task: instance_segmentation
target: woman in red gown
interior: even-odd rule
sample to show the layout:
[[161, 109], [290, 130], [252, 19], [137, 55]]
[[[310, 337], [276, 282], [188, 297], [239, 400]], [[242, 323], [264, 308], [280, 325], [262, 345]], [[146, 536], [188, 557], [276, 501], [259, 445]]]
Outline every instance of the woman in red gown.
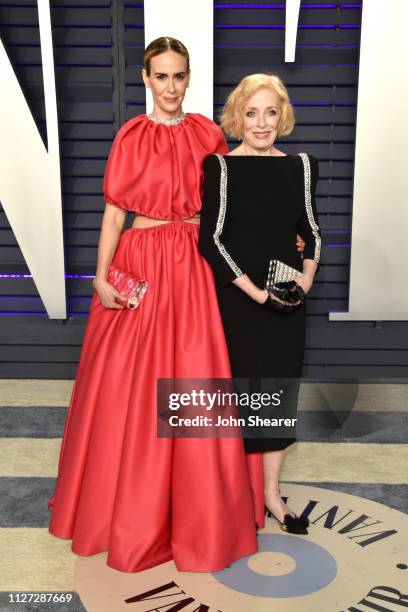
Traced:
[[[150, 116], [140, 115], [124, 124], [117, 134], [110, 153], [104, 179], [105, 209], [100, 239], [93, 297], [61, 447], [56, 489], [48, 504], [52, 511], [49, 530], [55, 536], [72, 539], [72, 552], [86, 556], [108, 550], [107, 565], [126, 572], [140, 571], [173, 559], [180, 571], [212, 572], [224, 568], [234, 561], [257, 551], [256, 526], [264, 526], [262, 455], [245, 455], [242, 439], [181, 439], [157, 438], [156, 378], [228, 378], [232, 375], [211, 270], [199, 253], [197, 217], [201, 207], [202, 162], [210, 153], [227, 153], [227, 144], [218, 125], [200, 114], [184, 114], [181, 107], [189, 77], [188, 51], [178, 40], [160, 37], [146, 48], [143, 79], [152, 90], [155, 108]], [[111, 262], [148, 281], [149, 287], [139, 309], [130, 311], [115, 300], [121, 295], [105, 279]], [[133, 227], [121, 232], [128, 211], [137, 212]]]

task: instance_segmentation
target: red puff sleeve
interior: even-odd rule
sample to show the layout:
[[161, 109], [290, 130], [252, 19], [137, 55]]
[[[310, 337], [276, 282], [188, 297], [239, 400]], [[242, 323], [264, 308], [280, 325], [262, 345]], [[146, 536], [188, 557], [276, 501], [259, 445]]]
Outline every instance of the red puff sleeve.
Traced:
[[219, 129], [220, 133], [220, 137], [217, 146], [216, 150], [213, 152], [223, 155], [225, 155], [229, 153], [229, 147], [227, 142], [221, 129]]
[[[229, 151], [228, 144], [220, 127], [216, 123], [205, 116], [198, 113], [190, 116], [194, 118], [196, 123], [203, 131], [202, 140], [208, 143], [206, 152], [202, 158], [202, 164], [209, 155], [217, 153], [225, 156]], [[202, 198], [204, 191], [204, 177], [203, 166], [201, 166], [200, 183], [199, 187], [200, 197]]]
[[133, 156], [134, 152], [134, 148], [132, 145], [135, 135], [143, 123], [144, 116], [140, 115], [124, 124], [119, 130], [112, 144], [106, 165], [103, 183], [104, 201], [126, 210], [133, 210], [129, 196], [132, 189], [132, 182], [136, 175], [136, 161]]
[[228, 144], [223, 133], [221, 129], [215, 122], [200, 114], [194, 115], [199, 118], [202, 123], [202, 125], [212, 132], [214, 140], [213, 149], [210, 154], [218, 153], [222, 155], [226, 155], [229, 151]]

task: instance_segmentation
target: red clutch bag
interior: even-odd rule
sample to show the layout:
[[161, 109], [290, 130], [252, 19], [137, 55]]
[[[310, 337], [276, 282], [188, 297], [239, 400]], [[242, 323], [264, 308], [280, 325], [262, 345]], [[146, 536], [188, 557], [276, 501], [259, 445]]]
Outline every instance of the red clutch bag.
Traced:
[[118, 300], [126, 307], [132, 310], [138, 308], [145, 294], [148, 287], [148, 281], [137, 279], [127, 271], [112, 264], [109, 268], [107, 277], [107, 281], [114, 286], [122, 294], [127, 295], [126, 300]]

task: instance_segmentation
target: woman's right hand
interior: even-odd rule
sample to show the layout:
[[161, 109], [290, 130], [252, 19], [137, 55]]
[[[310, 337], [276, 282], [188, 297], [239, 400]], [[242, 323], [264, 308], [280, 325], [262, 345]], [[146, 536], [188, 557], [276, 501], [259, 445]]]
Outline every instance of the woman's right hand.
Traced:
[[264, 304], [266, 301], [268, 297], [268, 293], [267, 289], [258, 289], [258, 290], [254, 296], [252, 296], [255, 301], [260, 304]]
[[232, 281], [233, 284], [243, 291], [252, 299], [258, 303], [263, 304], [266, 300], [268, 296], [268, 293], [266, 289], [261, 289], [251, 281], [247, 274], [243, 274]]
[[124, 305], [118, 303], [115, 299], [126, 300], [126, 296], [122, 294], [112, 285], [108, 281], [104, 280], [98, 280], [94, 277], [93, 283], [93, 287], [96, 291], [98, 295], [102, 305], [106, 308], [123, 309]]

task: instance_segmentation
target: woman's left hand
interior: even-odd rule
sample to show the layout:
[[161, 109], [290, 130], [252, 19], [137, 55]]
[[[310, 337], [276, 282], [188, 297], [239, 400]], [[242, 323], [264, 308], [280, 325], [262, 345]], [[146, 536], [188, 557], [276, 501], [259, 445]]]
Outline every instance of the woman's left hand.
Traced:
[[309, 275], [302, 274], [302, 275], [297, 278], [296, 280], [297, 284], [301, 286], [306, 295], [307, 294], [311, 288], [313, 284], [313, 278]]

